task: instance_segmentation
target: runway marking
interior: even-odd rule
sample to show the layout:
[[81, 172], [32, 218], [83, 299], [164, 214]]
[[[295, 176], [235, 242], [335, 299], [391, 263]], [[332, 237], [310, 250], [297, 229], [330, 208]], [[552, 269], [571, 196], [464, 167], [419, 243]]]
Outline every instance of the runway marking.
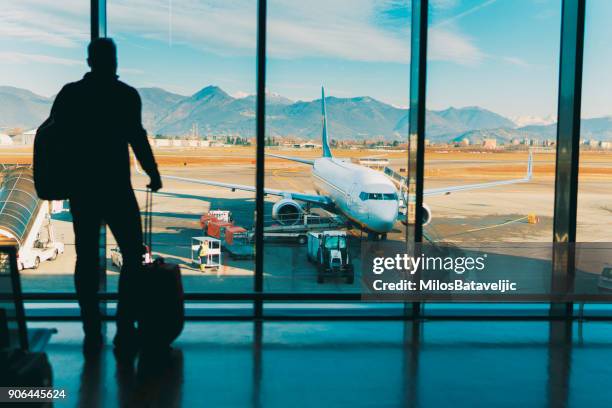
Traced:
[[470, 229], [465, 231], [454, 234], [444, 236], [443, 238], [445, 239], [447, 238], [479, 231], [484, 230], [491, 229], [507, 225], [528, 219], [528, 216], [524, 216], [513, 220], [506, 221], [502, 223], [492, 225], [488, 226]]
[[289, 178], [281, 176], [277, 173], [282, 169], [274, 169], [272, 172], [273, 177], [277, 179], [278, 180], [287, 182], [293, 188], [298, 192], [302, 191], [301, 190], [301, 189], [294, 181]]

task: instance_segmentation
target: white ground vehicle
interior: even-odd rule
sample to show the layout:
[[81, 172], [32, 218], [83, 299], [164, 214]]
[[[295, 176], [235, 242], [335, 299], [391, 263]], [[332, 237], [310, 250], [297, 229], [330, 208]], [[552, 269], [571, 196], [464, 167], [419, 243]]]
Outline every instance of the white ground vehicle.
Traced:
[[213, 216], [220, 221], [229, 222], [233, 221], [232, 220], [232, 216], [231, 211], [225, 210], [211, 210], [206, 214]]
[[32, 268], [37, 269], [42, 262], [55, 259], [64, 252], [64, 244], [55, 239], [51, 218], [51, 204], [47, 201], [40, 200], [36, 194], [33, 177], [33, 169], [29, 166], [16, 165], [7, 167], [3, 166], [0, 170], [0, 203], [0, 235], [12, 241], [18, 246], [17, 258], [17, 265], [19, 269]]
[[[110, 249], [110, 253], [111, 261], [112, 265], [121, 270], [123, 263], [123, 259], [122, 254], [119, 247], [117, 246]], [[152, 263], [152, 255], [150, 251], [146, 245], [145, 248], [145, 253], [143, 257], [143, 263]]]
[[31, 246], [21, 246], [18, 252], [18, 267], [20, 270], [30, 268], [37, 269], [42, 261], [52, 261], [56, 259], [58, 255], [64, 253], [64, 244], [61, 242], [55, 241], [52, 227], [50, 219], [46, 219], [44, 224], [41, 228], [36, 238]]
[[115, 247], [110, 250], [111, 258], [111, 264], [119, 269], [121, 269], [123, 262], [122, 255], [120, 250], [119, 247]]
[[346, 231], [336, 230], [331, 231], [315, 232], [308, 232], [308, 251], [307, 256], [308, 260], [317, 266], [317, 283], [323, 283], [326, 277], [342, 277], [351, 285], [354, 281], [354, 271], [348, 251], [347, 236]]

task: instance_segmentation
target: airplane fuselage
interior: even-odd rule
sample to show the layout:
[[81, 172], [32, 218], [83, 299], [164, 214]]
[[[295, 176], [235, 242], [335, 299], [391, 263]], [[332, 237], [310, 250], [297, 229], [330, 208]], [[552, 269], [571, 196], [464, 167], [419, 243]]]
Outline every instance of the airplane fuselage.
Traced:
[[335, 158], [323, 157], [315, 160], [312, 171], [315, 188], [318, 194], [328, 196], [333, 202], [336, 211], [367, 231], [384, 234], [392, 230], [397, 218], [399, 206], [396, 187], [386, 176], [372, 169]]

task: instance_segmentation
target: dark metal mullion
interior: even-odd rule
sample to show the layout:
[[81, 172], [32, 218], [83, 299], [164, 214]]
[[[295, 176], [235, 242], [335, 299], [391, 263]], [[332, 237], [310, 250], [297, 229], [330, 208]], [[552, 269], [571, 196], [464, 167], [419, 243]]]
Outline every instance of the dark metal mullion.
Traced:
[[[8, 265], [10, 269], [12, 300], [14, 303], [15, 313], [14, 317], [17, 325], [20, 348], [24, 350], [29, 350], [29, 340], [27, 330], [23, 293], [20, 279], [20, 275], [17, 263], [17, 246], [12, 246], [3, 248], [8, 256]], [[10, 315], [6, 317], [10, 319]]]
[[91, 0], [90, 7], [90, 32], [91, 40], [95, 40], [95, 39], [99, 38], [99, 0]]
[[[576, 228], [580, 130], [581, 99], [585, 13], [585, 0], [564, 0], [562, 6], [559, 75], [557, 138], [553, 232], [553, 268], [551, 292], [556, 293], [566, 293], [573, 290], [574, 272], [574, 244], [576, 240]], [[550, 315], [572, 315], [573, 303], [551, 303]]]
[[422, 242], [423, 230], [422, 220], [423, 208], [423, 182], [424, 166], [426, 98], [427, 40], [428, 10], [428, 0], [413, 0], [412, 6], [410, 85], [409, 120], [408, 178], [409, 188], [414, 188], [415, 200], [415, 206], [414, 211], [415, 215], [414, 224], [410, 224], [407, 230], [407, 241], [412, 242]]
[[[266, 76], [266, 18], [267, 0], [258, 0], [257, 33], [257, 75], [256, 122], [256, 198], [255, 221], [255, 268], [254, 291], [259, 294], [263, 291], [264, 241], [263, 230], [264, 226], [264, 191], [265, 169], [264, 154], [265, 132], [265, 98]], [[254, 305], [254, 314], [257, 319], [263, 316], [263, 300], [255, 300]]]
[[[414, 223], [407, 222], [406, 239], [409, 251], [414, 251], [417, 244], [422, 242], [423, 232], [423, 186], [425, 142], [426, 92], [427, 48], [428, 13], [428, 0], [412, 0], [411, 29], [410, 94], [409, 108], [408, 165], [407, 191], [409, 203], [411, 194], [415, 195], [414, 218]], [[407, 308], [406, 313], [414, 317], [419, 317], [421, 309], [421, 302], [412, 302]], [[407, 217], [411, 220], [410, 205], [408, 205]]]
[[[91, 0], [90, 7], [90, 33], [92, 41], [96, 39], [106, 37], [106, 0]], [[106, 223], [102, 222], [100, 226], [100, 231], [98, 245], [99, 263], [98, 267], [99, 287], [99, 291], [106, 292], [107, 288], [106, 253], [107, 236], [106, 227]], [[107, 302], [103, 299], [101, 302], [100, 306], [102, 314], [106, 316], [107, 310]]]
[[106, 37], [107, 33], [106, 14], [106, 0], [91, 0], [90, 5], [90, 31], [91, 41], [97, 38]]

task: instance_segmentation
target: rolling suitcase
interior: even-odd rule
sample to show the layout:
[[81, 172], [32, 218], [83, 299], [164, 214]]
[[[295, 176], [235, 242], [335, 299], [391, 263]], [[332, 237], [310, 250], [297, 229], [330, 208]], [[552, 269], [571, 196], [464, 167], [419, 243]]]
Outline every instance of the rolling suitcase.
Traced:
[[[138, 323], [143, 348], [167, 348], [180, 334], [184, 325], [184, 295], [180, 268], [178, 264], [167, 263], [161, 257], [143, 265], [143, 272], [140, 276], [142, 281], [139, 286], [142, 290]], [[145, 228], [144, 239], [149, 251], [152, 251], [152, 192], [147, 189], [146, 202]]]

